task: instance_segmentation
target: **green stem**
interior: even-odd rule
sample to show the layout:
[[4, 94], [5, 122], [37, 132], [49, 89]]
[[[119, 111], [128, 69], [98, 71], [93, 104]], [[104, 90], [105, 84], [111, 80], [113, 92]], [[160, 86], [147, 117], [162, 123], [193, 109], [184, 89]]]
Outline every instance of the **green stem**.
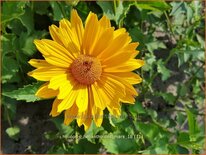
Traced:
[[4, 106], [5, 111], [7, 119], [8, 122], [10, 127], [12, 127], [13, 126], [11, 122], [11, 121], [8, 110], [6, 106]]
[[174, 32], [172, 27], [172, 23], [171, 23], [167, 13], [168, 12], [164, 11], [164, 14], [167, 20], [167, 24], [169, 28], [172, 33], [173, 37], [175, 37]]
[[113, 0], [114, 7], [113, 8], [114, 13], [116, 16], [116, 6], [117, 8], [116, 4], [116, 0]]

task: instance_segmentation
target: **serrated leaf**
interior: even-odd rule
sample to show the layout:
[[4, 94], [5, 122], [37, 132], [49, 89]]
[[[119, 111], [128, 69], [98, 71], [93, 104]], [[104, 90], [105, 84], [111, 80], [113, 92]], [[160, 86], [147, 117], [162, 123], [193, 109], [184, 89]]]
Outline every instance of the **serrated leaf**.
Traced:
[[162, 49], [166, 49], [166, 48], [165, 44], [161, 41], [155, 39], [152, 41], [144, 44], [146, 45], [148, 50], [151, 52], [155, 51], [153, 50]]
[[12, 127], [6, 129], [6, 133], [7, 133], [9, 137], [15, 140], [18, 140], [19, 138], [20, 128], [16, 126]]
[[14, 90], [10, 92], [3, 92], [2, 95], [12, 98], [13, 98], [17, 100], [25, 100], [27, 102], [34, 102], [42, 99], [36, 96], [35, 95], [36, 92], [39, 88], [41, 84], [42, 83], [36, 82], [38, 83], [32, 84], [27, 85], [22, 88], [20, 88], [16, 90]]

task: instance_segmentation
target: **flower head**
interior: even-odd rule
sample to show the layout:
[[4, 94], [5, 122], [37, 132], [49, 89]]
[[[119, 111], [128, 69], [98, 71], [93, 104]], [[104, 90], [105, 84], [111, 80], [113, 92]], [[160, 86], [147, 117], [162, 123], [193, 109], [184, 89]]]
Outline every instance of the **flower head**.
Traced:
[[135, 98], [138, 94], [132, 85], [140, 83], [142, 80], [138, 74], [131, 72], [141, 67], [145, 62], [135, 58], [138, 53], [136, 49], [139, 43], [131, 43], [131, 38], [124, 28], [115, 30], [111, 25], [109, 19], [104, 15], [99, 21], [96, 14], [90, 12], [86, 20], [84, 26], [76, 10], [72, 10], [70, 23], [66, 18], [61, 20], [58, 27], [54, 25], [50, 26], [49, 29], [51, 36], [53, 40], [44, 39], [40, 40], [35, 40], [34, 42], [38, 50], [42, 53], [44, 60], [32, 59], [28, 62], [37, 69], [27, 73], [31, 76], [38, 80], [46, 82], [39, 89], [36, 94], [38, 96], [44, 98], [50, 98], [55, 97], [51, 112], [52, 117], [59, 115], [63, 110], [65, 117], [64, 122], [67, 126], [73, 119], [77, 119], [77, 123], [79, 126], [83, 125], [87, 131], [93, 119], [97, 126], [101, 126], [103, 118], [103, 111], [106, 107], [110, 113], [115, 116], [120, 116], [121, 103], [129, 103], [133, 104], [135, 102]]

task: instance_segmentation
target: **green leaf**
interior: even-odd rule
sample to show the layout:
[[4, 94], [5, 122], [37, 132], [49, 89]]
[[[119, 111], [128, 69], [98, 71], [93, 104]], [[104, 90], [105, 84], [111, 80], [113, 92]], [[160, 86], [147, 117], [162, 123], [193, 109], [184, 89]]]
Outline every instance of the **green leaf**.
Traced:
[[25, 55], [30, 56], [31, 56], [37, 51], [35, 46], [33, 42], [34, 42], [35, 39], [45, 38], [44, 37], [49, 33], [45, 31], [35, 31], [35, 32], [29, 35], [30, 34], [25, 33], [21, 33], [19, 40], [18, 40], [20, 45], [20, 49], [22, 50]]
[[144, 149], [143, 154], [167, 154], [169, 153], [168, 144], [168, 139], [165, 137], [161, 138], [160, 140], [156, 141], [157, 142], [153, 145], [147, 148], [147, 150], [145, 150]]
[[10, 30], [11, 28], [12, 34], [14, 34], [18, 36], [23, 32], [26, 32], [27, 29], [26, 28], [19, 19], [15, 19], [11, 20], [11, 21], [7, 23], [7, 26]]
[[126, 14], [128, 11], [131, 5], [133, 5], [133, 3], [130, 3], [126, 2], [128, 3], [121, 1], [102, 1], [98, 0], [97, 3], [101, 8], [102, 9], [104, 14], [111, 20], [113, 20], [117, 23], [116, 24], [120, 26], [123, 23], [121, 23], [124, 18], [125, 18]]
[[149, 141], [153, 143], [153, 141], [154, 143], [159, 135], [160, 130], [159, 129], [157, 126], [151, 123], [147, 123], [147, 124], [140, 122], [137, 124], [138, 129]]
[[115, 9], [114, 7], [114, 3], [117, 3], [114, 1], [115, 2], [109, 1], [97, 1], [97, 3], [102, 9], [104, 14], [111, 20], [115, 20], [116, 22], [116, 16], [114, 8]]
[[144, 9], [154, 11], [162, 12], [167, 10], [171, 8], [170, 7], [164, 0], [160, 0], [162, 1], [152, 2], [153, 1], [149, 2], [145, 1], [147, 2], [142, 1], [144, 2], [140, 1], [136, 1], [136, 4], [135, 4], [137, 8], [141, 10]]
[[76, 154], [94, 154], [98, 153], [98, 152], [100, 148], [100, 144], [94, 144], [90, 142], [86, 139], [81, 139], [78, 144], [74, 144], [73, 147], [73, 153]]
[[157, 95], [162, 97], [168, 104], [173, 105], [174, 105], [174, 101], [175, 103], [176, 97], [171, 93], [166, 93], [161, 92], [157, 93]]
[[[136, 149], [137, 151], [138, 146], [135, 141], [134, 139], [129, 139], [127, 134], [126, 136], [125, 134], [118, 131], [117, 132], [111, 133], [104, 135], [105, 137], [101, 139], [102, 143], [107, 150], [108, 152], [117, 154], [124, 153], [135, 153]], [[107, 137], [109, 138], [106, 138]]]
[[[153, 64], [157, 63], [156, 62], [156, 58], [154, 54], [152, 53], [154, 52], [149, 52], [151, 53], [146, 53], [144, 59], [146, 63], [145, 64], [142, 68], [144, 71], [149, 71], [153, 69]], [[149, 73], [152, 74], [152, 72]]]
[[157, 65], [157, 69], [158, 73], [162, 74], [161, 75], [161, 78], [163, 81], [167, 80], [170, 76], [170, 70], [166, 68], [163, 61], [162, 60], [161, 58], [159, 61], [158, 59]]
[[[177, 140], [177, 144], [179, 144], [179, 145], [188, 149], [194, 149], [198, 150], [202, 149], [202, 143], [199, 142], [201, 141], [195, 141], [197, 140], [193, 141], [191, 140], [190, 135], [186, 132], [180, 132], [178, 137]], [[202, 139], [204, 137], [203, 135]]]
[[109, 120], [111, 125], [115, 127], [116, 125], [124, 121], [127, 117], [126, 111], [125, 113], [123, 110], [120, 117], [114, 117], [116, 116], [109, 115]]
[[171, 16], [176, 16], [177, 17], [184, 12], [186, 12], [186, 8], [185, 7], [184, 2], [171, 2], [170, 4], [172, 7], [172, 11], [170, 13]]
[[4, 56], [6, 57], [2, 57], [3, 60], [2, 61], [3, 65], [2, 63], [2, 83], [6, 83], [7, 82], [16, 76], [16, 75], [19, 70], [19, 68], [17, 64], [18, 64], [16, 60], [10, 57]]
[[134, 117], [135, 118], [137, 114], [145, 114], [146, 112], [146, 110], [142, 107], [142, 103], [138, 101], [133, 105], [130, 105], [129, 108], [130, 113], [131, 112]]
[[23, 88], [19, 88], [18, 90], [14, 90], [10, 92], [3, 92], [2, 94], [5, 96], [16, 99], [17, 100], [25, 100], [27, 102], [34, 102], [42, 99], [36, 96], [35, 95], [35, 94], [39, 88], [41, 84], [42, 83], [37, 82], [37, 83], [24, 86]]
[[153, 52], [155, 50], [162, 49], [166, 49], [166, 48], [165, 44], [161, 41], [154, 39], [153, 40], [153, 41], [145, 43], [145, 45], [146, 45], [148, 50], [151, 52]]
[[183, 97], [184, 96], [186, 95], [188, 91], [188, 87], [185, 85], [178, 85], [178, 90], [177, 88], [178, 95]]
[[70, 18], [70, 14], [71, 6], [65, 4], [65, 2], [53, 1], [51, 1], [49, 2], [51, 7], [53, 11], [53, 20], [58, 21], [59, 21], [63, 18], [68, 18], [68, 19]]
[[201, 48], [205, 49], [205, 39], [203, 38], [198, 34], [196, 34], [197, 39], [201, 46]]
[[6, 129], [6, 133], [7, 133], [9, 137], [15, 140], [18, 140], [19, 138], [20, 128], [16, 126], [12, 127]]
[[188, 122], [189, 128], [190, 139], [192, 140], [196, 140], [197, 136], [198, 132], [199, 134], [199, 129], [198, 124], [196, 119], [196, 115], [191, 112], [193, 111], [189, 110], [191, 109], [185, 108], [187, 115]]

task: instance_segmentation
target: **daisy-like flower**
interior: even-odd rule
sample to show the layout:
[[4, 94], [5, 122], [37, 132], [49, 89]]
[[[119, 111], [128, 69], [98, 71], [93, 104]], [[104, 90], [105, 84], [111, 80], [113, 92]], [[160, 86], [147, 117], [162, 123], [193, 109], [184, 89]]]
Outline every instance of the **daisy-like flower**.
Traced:
[[131, 38], [123, 27], [116, 30], [111, 26], [110, 21], [105, 15], [99, 21], [97, 15], [90, 12], [86, 20], [84, 26], [76, 10], [72, 10], [70, 22], [65, 19], [60, 20], [59, 27], [53, 25], [48, 28], [53, 40], [43, 39], [34, 41], [37, 48], [42, 54], [45, 60], [32, 59], [28, 62], [36, 69], [27, 74], [41, 81], [46, 81], [39, 89], [36, 94], [38, 96], [42, 98], [50, 98], [55, 97], [50, 115], [54, 117], [64, 111], [64, 122], [67, 126], [73, 119], [76, 119], [78, 126], [84, 125], [85, 131], [89, 128], [93, 119], [97, 127], [101, 126], [103, 119], [103, 111], [106, 107], [112, 116], [120, 117], [121, 109], [121, 103], [127, 103], [134, 104], [137, 93], [132, 84], [139, 84], [142, 80], [139, 75], [135, 74], [133, 71], [141, 67], [144, 63], [144, 61], [139, 59], [135, 59], [136, 55], [140, 52], [136, 50], [138, 43], [131, 43]]

